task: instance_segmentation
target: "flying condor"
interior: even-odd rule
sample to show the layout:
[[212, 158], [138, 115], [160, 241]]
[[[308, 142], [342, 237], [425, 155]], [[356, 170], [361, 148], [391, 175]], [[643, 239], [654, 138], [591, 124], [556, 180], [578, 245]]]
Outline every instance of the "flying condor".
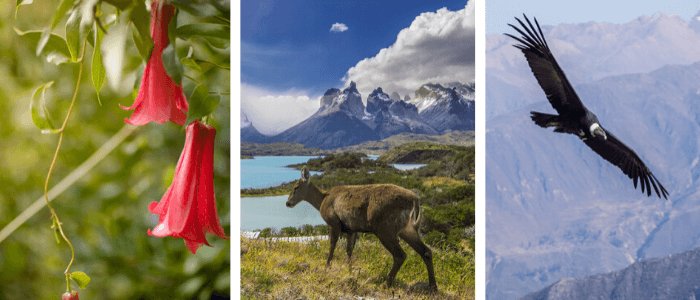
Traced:
[[642, 192], [651, 197], [652, 188], [658, 197], [667, 199], [668, 192], [635, 152], [623, 143], [610, 132], [603, 128], [595, 114], [588, 110], [581, 101], [551, 52], [536, 18], [534, 20], [534, 24], [523, 14], [526, 24], [519, 19], [515, 18], [521, 27], [508, 24], [522, 36], [517, 37], [508, 33], [504, 34], [520, 42], [514, 46], [522, 51], [535, 77], [553, 108], [557, 111], [558, 115], [547, 114], [538, 112], [531, 112], [531, 119], [542, 128], [553, 127], [555, 132], [574, 134], [580, 138], [584, 143], [604, 159], [621, 169], [623, 173], [633, 180], [635, 189], [639, 181]]

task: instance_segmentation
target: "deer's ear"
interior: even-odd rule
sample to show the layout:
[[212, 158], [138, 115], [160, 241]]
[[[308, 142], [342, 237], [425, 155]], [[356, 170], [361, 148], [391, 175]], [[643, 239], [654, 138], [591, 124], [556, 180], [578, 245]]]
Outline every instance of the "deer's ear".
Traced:
[[307, 167], [303, 167], [301, 173], [301, 179], [304, 181], [308, 181], [310, 177], [310, 173]]

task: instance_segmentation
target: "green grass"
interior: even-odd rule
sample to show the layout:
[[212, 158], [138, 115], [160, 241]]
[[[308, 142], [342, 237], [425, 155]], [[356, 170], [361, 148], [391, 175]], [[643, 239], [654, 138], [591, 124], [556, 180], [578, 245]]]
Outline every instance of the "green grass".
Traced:
[[402, 247], [407, 254], [407, 259], [398, 273], [395, 285], [387, 288], [385, 279], [392, 265], [392, 257], [373, 235], [364, 235], [359, 238], [354, 251], [352, 265], [348, 266], [344, 238], [339, 241], [332, 264], [329, 268], [324, 267], [329, 248], [329, 241], [317, 241], [306, 243], [276, 242], [242, 239], [241, 268], [241, 299], [333, 299], [363, 297], [382, 299], [396, 298], [407, 299], [474, 299], [474, 262], [472, 242], [465, 240], [459, 252], [433, 248], [433, 260], [439, 291], [435, 295], [427, 291], [427, 271], [420, 257], [409, 246], [402, 242]]
[[[411, 143], [386, 152], [386, 157], [419, 157], [427, 166], [416, 170], [400, 171], [386, 165], [390, 160], [366, 161], [363, 154], [353, 153], [337, 154], [311, 160], [305, 164], [294, 166], [299, 168], [306, 164], [311, 170], [322, 170], [324, 174], [312, 176], [311, 181], [324, 191], [339, 185], [349, 185], [383, 183], [392, 183], [415, 191], [421, 198], [422, 217], [420, 230], [424, 241], [433, 250], [434, 262], [439, 294], [427, 293], [427, 273], [420, 257], [407, 244], [402, 245], [408, 257], [397, 277], [396, 285], [391, 288], [386, 287], [385, 278], [392, 264], [392, 258], [372, 234], [362, 234], [356, 246], [351, 270], [346, 262], [344, 238], [339, 242], [331, 268], [325, 267], [329, 241], [316, 241], [308, 243], [272, 242], [261, 240], [243, 240], [241, 257], [242, 299], [353, 299], [360, 297], [383, 299], [395, 298], [410, 299], [474, 299], [474, 237], [467, 228], [474, 228], [474, 148], [426, 143]], [[299, 228], [290, 227], [279, 230], [263, 229], [261, 236], [296, 236], [324, 234], [325, 226], [303, 226]], [[294, 182], [270, 188], [241, 190], [243, 196], [282, 195], [289, 194]]]

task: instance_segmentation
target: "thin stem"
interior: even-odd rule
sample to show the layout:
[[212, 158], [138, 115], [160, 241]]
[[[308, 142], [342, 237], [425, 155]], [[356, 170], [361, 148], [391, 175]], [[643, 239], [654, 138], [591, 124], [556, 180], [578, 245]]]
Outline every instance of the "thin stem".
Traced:
[[[70, 187], [94, 168], [135, 131], [137, 128], [130, 125], [125, 125], [108, 140], [87, 159], [59, 182], [52, 187], [49, 191], [49, 201], [53, 201]], [[0, 244], [33, 216], [46, 206], [43, 194], [28, 207], [3, 228], [0, 231]]]
[[51, 206], [48, 194], [49, 190], [49, 185], [52, 173], [55, 167], [62, 144], [66, 126], [72, 114], [75, 103], [76, 102], [82, 77], [83, 67], [83, 58], [85, 51], [86, 44], [85, 41], [83, 43], [75, 88], [66, 116], [59, 131], [59, 138], [46, 178], [44, 185], [44, 200], [51, 213], [52, 221], [56, 227], [54, 230], [58, 230], [63, 240], [65, 241], [69, 248], [71, 253], [71, 257], [64, 273], [66, 277], [67, 287], [67, 291], [71, 293], [70, 278], [70, 270], [75, 258], [75, 253], [74, 246], [64, 232], [58, 215], [52, 206]]

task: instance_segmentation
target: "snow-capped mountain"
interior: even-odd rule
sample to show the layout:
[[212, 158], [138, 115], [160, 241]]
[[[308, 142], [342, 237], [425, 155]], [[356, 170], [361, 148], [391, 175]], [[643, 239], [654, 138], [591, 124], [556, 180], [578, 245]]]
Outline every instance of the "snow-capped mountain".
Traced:
[[256, 129], [251, 121], [250, 121], [245, 113], [241, 112], [241, 140], [244, 141], [258, 143], [262, 143], [268, 141], [269, 137], [262, 134]]
[[[649, 73], [612, 76], [574, 87], [589, 109], [597, 114], [603, 127], [612, 132], [639, 155], [670, 192], [669, 201], [643, 195], [619, 169], [602, 159], [576, 137], [557, 133], [536, 126], [529, 118], [529, 111], [553, 112], [552, 108], [544, 98], [539, 102], [487, 121], [486, 147], [488, 152], [486, 164], [487, 229], [487, 295], [493, 299], [514, 299], [535, 291], [566, 277], [580, 277], [622, 269], [639, 260], [683, 252], [700, 246], [700, 155], [700, 63], [682, 66], [668, 66]], [[498, 101], [489, 96], [488, 101]]]
[[357, 144], [366, 141], [379, 139], [379, 135], [368, 125], [368, 118], [365, 114], [365, 108], [360, 95], [353, 81], [345, 90], [329, 89], [321, 99], [321, 108], [309, 118], [273, 137], [273, 141], [300, 143], [309, 147], [316, 147], [325, 149]]
[[362, 118], [364, 114], [364, 105], [360, 94], [356, 87], [355, 83], [352, 81], [349, 87], [341, 91], [339, 89], [333, 88], [328, 90], [321, 99], [321, 106], [315, 115], [326, 115], [341, 111], [351, 116]]
[[[589, 83], [602, 78], [615, 75], [650, 72], [666, 65], [677, 64], [688, 64], [700, 61], [700, 21], [694, 19], [687, 21], [675, 16], [657, 14], [653, 16], [644, 16], [623, 24], [589, 22], [577, 24], [562, 24], [554, 26], [543, 26], [542, 30], [553, 53], [561, 67], [565, 70], [568, 78], [574, 85]], [[512, 38], [499, 34], [487, 35], [486, 44], [487, 53], [486, 58], [486, 94], [489, 99], [497, 98], [498, 101], [490, 101], [486, 107], [488, 119], [540, 101], [544, 95], [535, 80], [521, 52], [512, 46], [515, 42]], [[539, 19], [540, 24], [547, 23], [545, 19]]]
[[437, 134], [437, 131], [425, 123], [420, 116], [417, 109], [414, 105], [392, 97], [383, 92], [381, 88], [377, 88], [368, 96], [367, 101], [366, 113], [367, 113], [370, 126], [374, 129], [381, 138], [388, 137], [399, 133], [406, 132], [425, 134]]
[[[422, 134], [437, 134], [452, 130], [474, 130], [474, 117], [473, 84], [450, 83], [445, 86], [437, 84], [426, 84], [416, 92], [416, 96], [411, 102], [403, 101], [397, 93], [387, 94], [380, 88], [376, 88], [368, 97], [365, 105], [355, 83], [351, 82], [349, 86], [343, 90], [331, 87], [320, 99], [320, 108], [311, 116], [300, 123], [269, 139], [270, 142], [278, 141], [300, 143], [306, 146], [326, 149], [353, 145], [372, 140], [378, 140], [397, 134], [406, 132]], [[421, 112], [414, 103], [422, 104], [424, 108]]]
[[474, 130], [474, 84], [469, 85], [458, 83], [451, 83], [445, 86], [438, 84], [426, 84], [420, 87], [415, 93], [415, 97], [409, 101], [416, 106], [420, 115], [426, 123], [439, 132], [443, 132], [449, 130]]
[[526, 296], [523, 300], [608, 299], [647, 299], [651, 300], [680, 299], [700, 299], [700, 248], [686, 252], [670, 256], [637, 262], [622, 270], [578, 279], [563, 279], [544, 289]]

